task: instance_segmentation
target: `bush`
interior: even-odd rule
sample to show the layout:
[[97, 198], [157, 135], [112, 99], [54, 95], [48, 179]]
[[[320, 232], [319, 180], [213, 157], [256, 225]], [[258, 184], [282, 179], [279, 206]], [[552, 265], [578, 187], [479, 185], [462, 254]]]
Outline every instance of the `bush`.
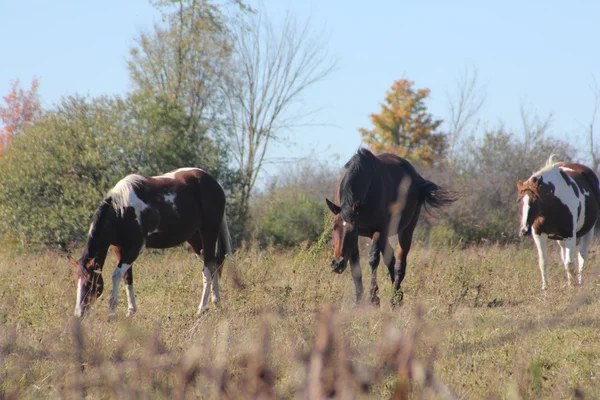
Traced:
[[164, 101], [151, 101], [140, 96], [125, 99], [101, 97], [89, 100], [79, 97], [69, 97], [39, 118], [35, 123], [13, 138], [0, 157], [0, 233], [21, 243], [42, 244], [50, 246], [84, 240], [91, 217], [104, 195], [118, 180], [131, 173], [153, 175], [184, 166], [200, 166], [211, 172], [218, 178], [226, 159], [199, 127], [187, 120], [176, 106]]
[[575, 152], [571, 146], [560, 140], [550, 138], [541, 130], [531, 132], [521, 140], [502, 128], [486, 132], [482, 139], [471, 138], [458, 159], [460, 169], [456, 171], [456, 185], [462, 187], [462, 197], [447, 210], [447, 223], [464, 243], [479, 243], [483, 239], [503, 243], [518, 241], [518, 208], [516, 204], [516, 181], [527, 179], [535, 170], [544, 165], [550, 155], [555, 154], [558, 160], [568, 161], [572, 159]]
[[270, 244], [280, 247], [287, 247], [296, 246], [304, 242], [312, 243], [316, 241], [323, 231], [323, 221], [329, 211], [325, 205], [325, 197], [332, 194], [338, 174], [325, 165], [309, 160], [281, 172], [279, 176], [273, 179], [265, 193], [258, 195], [254, 200], [252, 206], [252, 214], [254, 235], [262, 245]]

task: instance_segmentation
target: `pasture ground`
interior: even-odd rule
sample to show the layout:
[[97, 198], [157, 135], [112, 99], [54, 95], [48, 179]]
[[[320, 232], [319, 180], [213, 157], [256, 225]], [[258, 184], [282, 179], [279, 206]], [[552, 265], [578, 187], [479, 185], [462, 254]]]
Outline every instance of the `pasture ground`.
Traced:
[[[338, 398], [378, 399], [389, 398], [447, 398], [450, 391], [460, 398], [600, 398], [600, 281], [597, 254], [590, 255], [583, 287], [566, 287], [555, 244], [550, 246], [549, 291], [542, 293], [535, 248], [528, 242], [521, 245], [476, 247], [464, 249], [432, 249], [414, 245], [409, 260], [402, 307], [392, 310], [388, 302], [392, 289], [383, 264], [379, 269], [381, 307], [354, 306], [354, 289], [349, 270], [339, 277], [329, 269], [329, 249], [288, 251], [242, 249], [227, 260], [221, 286], [222, 303], [197, 319], [196, 314], [202, 289], [201, 264], [185, 247], [166, 251], [146, 251], [133, 266], [138, 312], [133, 318], [126, 318], [126, 296], [122, 287], [115, 321], [106, 319], [114, 259], [112, 252], [104, 269], [105, 291], [80, 324], [72, 319], [75, 297], [72, 268], [63, 256], [48, 251], [35, 254], [3, 253], [0, 258], [0, 398], [242, 398], [304, 398], [320, 390]], [[363, 281], [368, 292], [370, 272], [363, 252]]]

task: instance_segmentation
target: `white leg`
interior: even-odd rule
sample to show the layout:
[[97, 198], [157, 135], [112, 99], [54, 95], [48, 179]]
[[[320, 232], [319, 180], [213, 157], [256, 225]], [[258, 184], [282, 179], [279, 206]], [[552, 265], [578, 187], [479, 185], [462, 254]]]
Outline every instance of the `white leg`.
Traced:
[[592, 241], [594, 234], [594, 226], [590, 231], [580, 239], [579, 251], [578, 256], [578, 268], [577, 281], [580, 286], [583, 282], [583, 274], [584, 264], [587, 258], [589, 247]]
[[128, 302], [128, 311], [127, 316], [131, 316], [135, 313], [137, 309], [133, 289], [133, 285], [126, 285], [126, 289]]
[[118, 265], [115, 269], [113, 273], [112, 278], [113, 287], [112, 294], [109, 304], [109, 314], [114, 314], [118, 298], [118, 293], [120, 281], [121, 281], [125, 273], [132, 265], [123, 263]]
[[83, 279], [79, 277], [77, 284], [77, 295], [76, 299], [75, 316], [79, 318], [83, 317], [83, 294], [84, 286]]
[[547, 290], [547, 270], [546, 261], [547, 239], [547, 235], [545, 234], [538, 235], [532, 232], [533, 239], [536, 245], [538, 252], [538, 261], [542, 279], [542, 290]]
[[204, 267], [203, 272], [203, 291], [202, 295], [201, 302], [198, 309], [198, 316], [202, 313], [207, 305], [208, 301], [209, 294], [211, 289], [211, 285], [212, 275], [209, 268]]
[[219, 303], [220, 299], [220, 295], [218, 278], [218, 274], [216, 271], [213, 275], [211, 297], [212, 302], [215, 304]]
[[566, 245], [564, 241], [558, 240], [557, 241], [557, 242], [560, 248], [560, 257], [561, 261], [563, 264], [564, 265], [566, 261]]
[[567, 277], [567, 284], [570, 285], [572, 284], [572, 272], [575, 260], [576, 238], [574, 237], [565, 241], [566, 242], [565, 255], [563, 261]]

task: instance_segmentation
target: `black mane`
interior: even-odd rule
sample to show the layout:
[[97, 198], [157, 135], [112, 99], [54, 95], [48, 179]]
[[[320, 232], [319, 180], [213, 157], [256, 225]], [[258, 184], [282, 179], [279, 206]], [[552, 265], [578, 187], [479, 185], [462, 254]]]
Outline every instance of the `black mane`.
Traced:
[[102, 242], [100, 235], [103, 231], [105, 227], [103, 226], [108, 222], [107, 220], [111, 211], [113, 210], [111, 197], [107, 197], [96, 210], [93, 217], [90, 230], [81, 260], [85, 263], [99, 255], [98, 253], [103, 251], [104, 244], [99, 242]]
[[352, 221], [353, 206], [358, 207], [363, 202], [371, 182], [373, 169], [375, 165], [380, 162], [372, 152], [364, 148], [359, 148], [356, 153], [345, 165], [346, 172], [341, 182], [339, 190], [342, 213], [345, 220]]

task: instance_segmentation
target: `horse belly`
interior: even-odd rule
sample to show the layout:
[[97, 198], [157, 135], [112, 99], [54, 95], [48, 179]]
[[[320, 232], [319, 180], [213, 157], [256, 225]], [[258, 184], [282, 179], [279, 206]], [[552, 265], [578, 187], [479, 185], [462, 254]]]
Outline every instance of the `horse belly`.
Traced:
[[168, 219], [169, 223], [161, 223], [154, 231], [147, 233], [146, 243], [146, 247], [151, 248], [168, 248], [177, 246], [185, 242], [193, 235], [196, 230], [194, 227], [195, 225], [191, 223], [187, 223], [179, 218]]

